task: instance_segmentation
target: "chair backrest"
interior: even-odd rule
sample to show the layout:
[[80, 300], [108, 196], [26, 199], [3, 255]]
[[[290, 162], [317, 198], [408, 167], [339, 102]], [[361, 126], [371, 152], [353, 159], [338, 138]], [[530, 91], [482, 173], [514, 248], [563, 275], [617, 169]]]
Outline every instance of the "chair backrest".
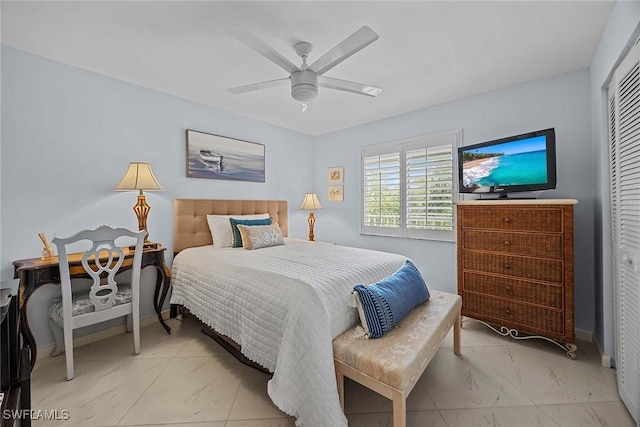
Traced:
[[96, 312], [111, 308], [115, 303], [118, 287], [115, 276], [122, 266], [125, 259], [125, 252], [123, 248], [116, 245], [115, 241], [121, 237], [131, 237], [136, 239], [135, 249], [132, 264], [131, 282], [132, 292], [138, 294], [144, 237], [147, 231], [134, 232], [124, 228], [114, 228], [104, 225], [92, 230], [84, 230], [68, 238], [55, 238], [51, 241], [56, 245], [58, 252], [63, 308], [66, 317], [71, 314], [72, 293], [70, 267], [70, 261], [74, 263], [67, 252], [67, 246], [82, 241], [91, 241], [91, 247], [82, 254], [80, 261], [84, 271], [93, 281], [89, 295]]

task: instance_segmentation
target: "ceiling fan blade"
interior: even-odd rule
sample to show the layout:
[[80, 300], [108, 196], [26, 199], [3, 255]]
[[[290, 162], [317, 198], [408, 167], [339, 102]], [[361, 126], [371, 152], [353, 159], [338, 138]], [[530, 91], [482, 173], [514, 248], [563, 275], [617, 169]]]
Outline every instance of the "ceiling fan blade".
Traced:
[[367, 26], [363, 26], [358, 30], [313, 63], [308, 69], [320, 75], [339, 64], [346, 59], [378, 39], [380, 36]]
[[232, 93], [237, 94], [241, 94], [257, 90], [278, 86], [289, 83], [290, 78], [285, 78], [267, 81], [245, 85], [231, 88], [227, 89]]
[[318, 76], [318, 83], [319, 86], [343, 91], [375, 97], [379, 95], [383, 89], [373, 86], [354, 82], [322, 76]]
[[226, 29], [226, 32], [238, 40], [254, 50], [263, 56], [282, 68], [289, 73], [292, 73], [296, 71], [300, 71], [298, 67], [278, 52], [251, 33], [239, 25], [236, 24]]

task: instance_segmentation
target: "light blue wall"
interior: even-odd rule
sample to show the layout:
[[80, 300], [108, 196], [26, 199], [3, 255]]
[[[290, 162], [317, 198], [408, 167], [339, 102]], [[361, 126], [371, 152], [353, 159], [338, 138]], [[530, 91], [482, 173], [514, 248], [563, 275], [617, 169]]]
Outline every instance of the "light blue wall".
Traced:
[[[37, 232], [65, 237], [81, 229], [106, 224], [137, 229], [137, 221], [131, 208], [136, 203], [136, 194], [131, 192], [114, 192], [113, 188], [122, 177], [130, 161], [149, 161], [159, 181], [167, 191], [146, 194], [150, 205], [149, 230], [151, 239], [168, 247], [167, 254], [170, 262], [172, 234], [172, 199], [177, 198], [212, 198], [283, 199], [290, 202], [290, 236], [305, 238], [307, 232], [305, 213], [296, 209], [305, 193], [311, 191], [313, 184], [312, 137], [69, 66], [2, 46], [2, 116], [1, 177], [2, 279], [13, 277], [12, 260], [40, 256], [41, 246]], [[264, 144], [266, 148], [266, 183], [256, 183], [186, 178], [185, 129], [193, 129]], [[53, 342], [46, 323], [48, 302], [57, 290], [54, 286], [48, 286], [36, 292], [29, 303], [28, 316], [39, 346]], [[155, 274], [150, 270], [144, 276], [146, 293], [143, 299], [142, 316], [153, 313], [151, 298]]]
[[[601, 87], [640, 21], [640, 2], [617, 2], [590, 69], [531, 82], [314, 138], [4, 47], [1, 53], [2, 102], [0, 167], [2, 203], [0, 207], [1, 228], [0, 265], [3, 280], [12, 276], [11, 260], [36, 256], [41, 251], [37, 233], [68, 235], [79, 229], [106, 223], [136, 228], [136, 220], [131, 210], [136, 194], [112, 192], [130, 160], [149, 161], [166, 192], [146, 195], [152, 208], [148, 224], [152, 239], [171, 247], [171, 200], [178, 197], [217, 198], [282, 198], [290, 201], [290, 234], [295, 237], [306, 237], [306, 214], [296, 209], [303, 193], [316, 190], [326, 208], [316, 212], [316, 239], [406, 254], [415, 260], [433, 288], [456, 291], [456, 263], [455, 244], [359, 235], [359, 148], [364, 145], [459, 128], [463, 129], [464, 145], [536, 129], [556, 127], [558, 143], [558, 190], [543, 193], [544, 198], [578, 198], [576, 209], [576, 327], [595, 332], [609, 355], [613, 353], [613, 338], [608, 219], [608, 170]], [[261, 184], [185, 178], [185, 128], [190, 128], [265, 144], [267, 156], [267, 183]], [[54, 291], [44, 288], [32, 298], [28, 315], [40, 346], [52, 342], [45, 322], [47, 303]], [[327, 203], [327, 168], [331, 166], [345, 166], [345, 202]], [[149, 273], [144, 281], [153, 283]]]
[[597, 341], [606, 355], [615, 356], [612, 271], [611, 244], [609, 158], [607, 132], [607, 96], [606, 89], [612, 72], [633, 42], [640, 36], [640, 1], [618, 1], [612, 11], [599, 45], [591, 65], [591, 116], [594, 159], [592, 167], [598, 178], [596, 182], [596, 200], [594, 213], [596, 236], [596, 269], [595, 273], [596, 283], [596, 327], [595, 332]]
[[[575, 72], [530, 82], [372, 123], [317, 137], [315, 147], [315, 185], [325, 209], [316, 212], [316, 238], [354, 246], [371, 248], [404, 254], [415, 261], [431, 287], [456, 293], [456, 249], [454, 243], [449, 243], [360, 235], [360, 146], [462, 128], [464, 145], [551, 127], [556, 128], [558, 173], [558, 189], [543, 193], [543, 198], [573, 198], [579, 201], [575, 208], [575, 319], [576, 327], [590, 331], [594, 330], [594, 251], [593, 210], [596, 177], [590, 167], [593, 161], [591, 152], [589, 71], [585, 69]], [[327, 170], [329, 166], [345, 166], [344, 203], [327, 203]], [[374, 101], [385, 102], [382, 97]]]

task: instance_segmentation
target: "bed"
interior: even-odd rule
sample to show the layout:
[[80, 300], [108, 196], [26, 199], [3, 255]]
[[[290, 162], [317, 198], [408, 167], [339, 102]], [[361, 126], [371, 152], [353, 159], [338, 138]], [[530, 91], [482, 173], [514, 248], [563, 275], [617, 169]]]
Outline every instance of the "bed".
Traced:
[[206, 220], [206, 215], [244, 215], [266, 213], [279, 225], [285, 237], [288, 233], [287, 201], [280, 201], [179, 199], [174, 201], [174, 253], [171, 303], [183, 306], [216, 332], [233, 340], [244, 356], [274, 373], [268, 384], [268, 393], [275, 405], [285, 412], [296, 417], [296, 425], [313, 426], [347, 426], [347, 421], [340, 407], [333, 364], [332, 339], [358, 324], [357, 311], [349, 305], [349, 293], [356, 284], [373, 283], [393, 273], [404, 264], [406, 256], [287, 238], [284, 245], [248, 250], [241, 248], [215, 248]]

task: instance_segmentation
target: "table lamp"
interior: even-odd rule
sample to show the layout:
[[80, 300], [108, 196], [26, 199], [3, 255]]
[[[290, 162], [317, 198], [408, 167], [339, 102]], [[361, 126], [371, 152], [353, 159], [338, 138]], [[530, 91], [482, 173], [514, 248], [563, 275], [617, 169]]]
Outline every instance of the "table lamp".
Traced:
[[322, 209], [322, 206], [319, 201], [316, 193], [306, 193], [303, 201], [300, 207], [301, 210], [309, 210], [308, 225], [309, 223], [309, 241], [314, 241], [314, 229], [315, 219], [314, 215], [313, 210], [318, 209]]
[[139, 230], [143, 230], [147, 231], [147, 235], [145, 238], [145, 245], [150, 243], [148, 239], [147, 221], [147, 217], [151, 207], [146, 203], [146, 199], [142, 191], [164, 191], [164, 189], [158, 182], [154, 175], [150, 164], [142, 162], [131, 162], [124, 176], [119, 184], [114, 189], [114, 191], [139, 191], [136, 204], [133, 209], [138, 219]]

